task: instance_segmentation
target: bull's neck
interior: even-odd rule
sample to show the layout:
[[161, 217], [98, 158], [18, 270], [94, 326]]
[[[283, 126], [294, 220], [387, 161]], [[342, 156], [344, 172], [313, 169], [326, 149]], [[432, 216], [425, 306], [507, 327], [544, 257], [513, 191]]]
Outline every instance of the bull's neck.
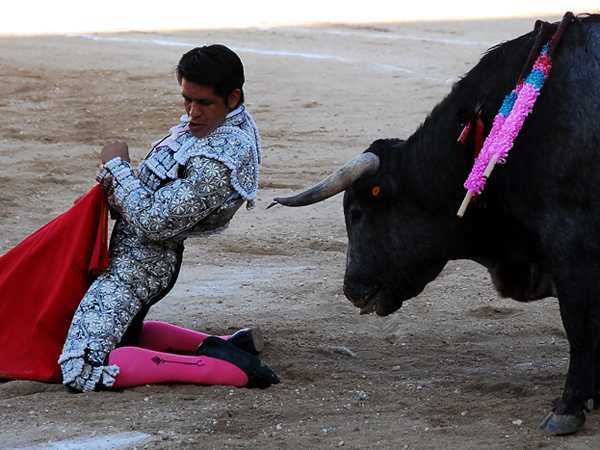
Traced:
[[473, 166], [475, 157], [475, 130], [471, 131], [464, 143], [457, 142], [462, 129], [459, 113], [463, 110], [474, 112], [482, 108], [485, 133], [490, 131], [493, 119], [505, 98], [513, 89], [527, 58], [536, 34], [533, 32], [503, 44], [489, 51], [467, 75], [454, 85], [447, 97], [437, 105], [419, 128], [406, 142], [402, 156], [401, 170], [403, 179], [420, 186], [425, 200], [441, 207], [445, 205], [458, 209], [467, 191], [463, 186]]
[[440, 207], [450, 207], [457, 210], [465, 193], [463, 184], [472, 166], [474, 154], [473, 149], [467, 144], [461, 144], [456, 142], [461, 130], [456, 110], [439, 105], [425, 121], [422, 125], [406, 142], [402, 156], [401, 166], [403, 185], [409, 184], [420, 187], [420, 195], [430, 204]]

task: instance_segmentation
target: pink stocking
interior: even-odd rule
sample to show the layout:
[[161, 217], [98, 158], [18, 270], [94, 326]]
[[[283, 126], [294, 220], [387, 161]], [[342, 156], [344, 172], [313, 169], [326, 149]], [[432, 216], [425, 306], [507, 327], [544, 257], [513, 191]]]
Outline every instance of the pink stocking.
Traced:
[[[154, 321], [148, 321], [143, 324], [138, 341], [138, 346], [146, 349], [164, 352], [172, 352], [182, 354], [194, 354], [197, 348], [209, 334], [202, 333], [162, 322]], [[220, 336], [221, 338], [226, 339], [231, 336]]]
[[120, 388], [151, 384], [173, 382], [189, 383], [205, 385], [229, 385], [242, 388], [248, 384], [248, 378], [244, 371], [233, 364], [219, 359], [203, 356], [188, 356], [159, 352], [136, 347], [121, 347], [111, 352], [109, 356], [109, 365], [116, 364], [120, 369], [120, 373], [116, 376], [113, 388]]

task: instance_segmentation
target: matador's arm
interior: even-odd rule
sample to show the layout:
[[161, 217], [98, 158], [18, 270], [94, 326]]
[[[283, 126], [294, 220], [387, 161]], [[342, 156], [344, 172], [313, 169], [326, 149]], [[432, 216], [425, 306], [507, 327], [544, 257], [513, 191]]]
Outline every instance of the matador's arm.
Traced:
[[117, 209], [139, 237], [151, 241], [159, 241], [173, 237], [191, 228], [229, 198], [235, 191], [231, 184], [231, 170], [222, 162], [200, 156], [189, 158], [186, 165], [183, 177], [168, 183], [156, 191], [147, 188], [139, 179], [129, 164], [117, 157], [107, 162], [100, 171], [97, 178], [108, 196], [111, 205]]

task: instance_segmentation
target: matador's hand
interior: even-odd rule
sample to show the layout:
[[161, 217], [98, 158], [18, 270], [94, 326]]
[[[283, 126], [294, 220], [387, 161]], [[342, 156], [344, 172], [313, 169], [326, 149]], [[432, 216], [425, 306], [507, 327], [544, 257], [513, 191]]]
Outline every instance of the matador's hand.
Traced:
[[113, 143], [105, 145], [101, 150], [100, 157], [102, 164], [104, 164], [109, 161], [119, 156], [123, 161], [130, 162], [130, 160], [127, 143], [125, 141], [115, 140]]

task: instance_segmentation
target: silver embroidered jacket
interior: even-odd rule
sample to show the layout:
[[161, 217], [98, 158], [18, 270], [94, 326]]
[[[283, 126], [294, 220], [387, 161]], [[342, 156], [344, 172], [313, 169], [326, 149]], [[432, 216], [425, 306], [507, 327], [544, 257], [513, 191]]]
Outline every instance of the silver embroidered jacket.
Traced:
[[[107, 192], [111, 202], [140, 237], [153, 241], [157, 241], [179, 235], [184, 231], [194, 235], [193, 226], [223, 203], [223, 189], [233, 189], [248, 203], [249, 209], [253, 207], [258, 185], [258, 165], [260, 161], [260, 138], [255, 124], [250, 115], [241, 107], [228, 116], [224, 123], [208, 135], [199, 139], [193, 137], [190, 132], [185, 132], [187, 124], [183, 115], [181, 125], [172, 129], [170, 137], [155, 144], [154, 149], [141, 164], [138, 177], [128, 164], [116, 158], [105, 165], [103, 173], [99, 174], [99, 180]], [[181, 169], [186, 171], [185, 177], [179, 178]], [[174, 181], [159, 189], [168, 180]]]
[[109, 387], [118, 373], [118, 366], [106, 366], [108, 356], [116, 347], [139, 311], [163, 297], [174, 282], [181, 262], [182, 251], [181, 242], [188, 237], [222, 231], [245, 200], [252, 209], [258, 185], [258, 166], [261, 157], [259, 132], [251, 116], [241, 107], [228, 115], [223, 124], [205, 137], [195, 138], [189, 133], [184, 115], [181, 125], [172, 128], [170, 136], [154, 144], [153, 149], [139, 167], [137, 175], [128, 163], [116, 158], [105, 164], [98, 174], [98, 179], [108, 196], [111, 207], [118, 215], [111, 239], [109, 253], [109, 267], [94, 282], [82, 300], [74, 316], [60, 360], [64, 383], [78, 390], [93, 390], [99, 382]]

